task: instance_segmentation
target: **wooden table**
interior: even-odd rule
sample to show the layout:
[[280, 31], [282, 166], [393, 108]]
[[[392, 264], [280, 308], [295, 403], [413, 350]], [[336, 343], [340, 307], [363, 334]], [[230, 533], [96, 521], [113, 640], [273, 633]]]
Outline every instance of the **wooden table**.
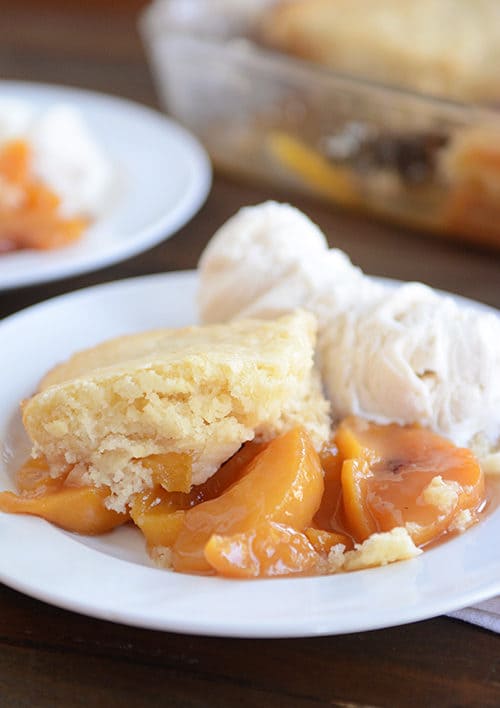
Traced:
[[[136, 629], [92, 619], [51, 607], [0, 585], [0, 706], [219, 706], [260, 706], [301, 707], [321, 705], [354, 706], [500, 706], [500, 641], [497, 635], [444, 617], [401, 627], [346, 636], [287, 640], [256, 640], [201, 638]], [[309, 200], [256, 185], [246, 185], [217, 175], [209, 199], [198, 215], [173, 238], [142, 255], [96, 273], [0, 295], [0, 317], [44, 299], [88, 285], [148, 273], [195, 267], [199, 254], [216, 227], [242, 205], [270, 198], [292, 200], [323, 227], [331, 243], [348, 251], [354, 262], [370, 273], [404, 279], [417, 279], [500, 307], [500, 258], [495, 254], [368, 222]], [[20, 0], [16, 3], [0, 1], [0, 76], [69, 84], [115, 93], [153, 105], [157, 101], [134, 24], [141, 1], [55, 0]]]

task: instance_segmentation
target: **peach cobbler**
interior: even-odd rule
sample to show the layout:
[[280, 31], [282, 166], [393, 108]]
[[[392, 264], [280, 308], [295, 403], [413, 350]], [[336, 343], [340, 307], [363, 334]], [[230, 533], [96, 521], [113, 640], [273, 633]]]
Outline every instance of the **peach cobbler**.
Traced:
[[77, 354], [48, 373], [37, 393], [22, 404], [24, 425], [33, 443], [33, 456], [17, 471], [17, 493], [0, 493], [0, 508], [3, 512], [34, 514], [78, 534], [100, 534], [126, 523], [134, 523], [144, 535], [150, 555], [161, 565], [182, 572], [244, 578], [335, 573], [416, 557], [429, 542], [463, 530], [476, 521], [485, 501], [483, 473], [473, 453], [420, 426], [376, 425], [350, 415], [331, 431], [328, 408], [314, 363], [316, 324], [314, 316], [300, 309], [273, 320], [244, 319], [225, 324], [156, 331], [120, 337]]

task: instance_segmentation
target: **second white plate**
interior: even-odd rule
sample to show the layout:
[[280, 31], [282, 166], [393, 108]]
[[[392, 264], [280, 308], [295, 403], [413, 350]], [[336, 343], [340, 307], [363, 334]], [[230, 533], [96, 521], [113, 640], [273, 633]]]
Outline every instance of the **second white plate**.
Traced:
[[115, 174], [115, 181], [107, 209], [85, 232], [76, 244], [66, 248], [48, 251], [25, 250], [0, 255], [0, 290], [35, 284], [94, 270], [132, 256], [153, 246], [173, 234], [191, 218], [204, 202], [211, 184], [211, 170], [208, 157], [198, 141], [181, 126], [159, 113], [139, 104], [115, 97], [72, 88], [20, 82], [0, 81], [0, 97], [20, 99], [40, 109], [61, 103], [68, 104], [79, 110], [92, 135], [112, 162]]
[[[49, 603], [96, 617], [149, 628], [199, 634], [241, 637], [280, 637], [334, 634], [372, 629], [424, 619], [480, 601], [500, 592], [500, 560], [496, 540], [500, 535], [500, 508], [463, 535], [424, 553], [416, 559], [379, 568], [327, 577], [241, 581], [178, 574], [154, 568], [146, 555], [142, 537], [134, 528], [124, 528], [100, 537], [90, 538], [69, 534], [37, 518], [0, 514], [0, 580], [12, 587]], [[17, 466], [30, 452], [18, 410], [19, 401], [34, 391], [43, 373], [75, 351], [116, 335], [151, 328], [192, 324], [196, 319], [195, 297], [197, 282], [195, 273], [173, 273], [111, 283], [73, 293], [34, 306], [0, 323], [0, 438], [3, 447], [0, 462], [0, 489], [13, 488], [12, 475]]]

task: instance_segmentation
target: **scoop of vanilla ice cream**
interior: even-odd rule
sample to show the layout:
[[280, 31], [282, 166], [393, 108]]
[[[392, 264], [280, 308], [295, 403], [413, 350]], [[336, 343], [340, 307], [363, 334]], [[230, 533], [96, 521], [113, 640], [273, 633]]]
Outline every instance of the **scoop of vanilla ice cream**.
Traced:
[[60, 104], [49, 108], [34, 121], [30, 133], [30, 137], [34, 150], [34, 171], [61, 199], [61, 212], [66, 216], [83, 215], [93, 217], [97, 216], [103, 211], [113, 177], [113, 166], [91, 134], [80, 113], [71, 106]]
[[352, 265], [346, 254], [336, 249], [329, 250], [324, 234], [302, 212], [291, 206], [270, 201], [260, 205], [243, 208], [216, 232], [202, 255], [199, 265], [200, 284], [198, 297], [201, 320], [206, 323], [224, 321], [236, 317], [249, 317], [258, 312], [261, 317], [271, 317], [303, 305], [310, 307], [311, 300], [321, 300], [323, 292], [330, 286], [333, 277], [348, 287], [351, 282], [363, 280], [363, 273]]
[[79, 111], [67, 104], [55, 104], [45, 109], [39, 109], [22, 100], [10, 98], [5, 98], [0, 101], [0, 144], [13, 139], [24, 139], [29, 143], [33, 152], [33, 173], [54, 191], [61, 200], [60, 209], [62, 215], [66, 217], [81, 216], [94, 218], [101, 213], [108, 198], [114, 175], [113, 166], [92, 135]]
[[269, 202], [260, 206], [243, 209], [220, 229], [209, 244], [200, 261], [200, 310], [202, 319], [208, 322], [223, 321], [238, 317], [273, 317], [298, 307], [307, 308], [317, 315], [319, 327], [317, 356], [324, 384], [332, 405], [332, 415], [337, 419], [354, 414], [379, 423], [416, 423], [428, 427], [461, 445], [469, 444], [480, 438], [482, 446], [491, 449], [500, 443], [500, 319], [493, 314], [460, 305], [454, 300], [418, 283], [390, 287], [364, 275], [340, 250], [328, 249], [324, 235], [302, 213], [289, 206]]
[[484, 436], [494, 445], [500, 434], [500, 319], [494, 315], [459, 305], [449, 297], [442, 296], [422, 284], [411, 283], [384, 292], [371, 303], [361, 301], [324, 322], [322, 327], [321, 348], [322, 374], [332, 403], [334, 416], [338, 418], [353, 414], [381, 423], [418, 423], [462, 445], [470, 444], [478, 434]]
[[28, 131], [33, 118], [33, 108], [25, 102], [15, 98], [2, 97], [0, 100], [0, 145], [6, 141], [24, 136]]

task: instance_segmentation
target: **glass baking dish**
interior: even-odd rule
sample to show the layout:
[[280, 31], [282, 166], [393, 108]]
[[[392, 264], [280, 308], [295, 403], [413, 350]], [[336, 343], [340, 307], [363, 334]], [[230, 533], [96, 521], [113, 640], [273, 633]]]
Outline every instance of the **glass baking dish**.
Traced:
[[266, 49], [255, 40], [255, 28], [261, 14], [271, 4], [270, 0], [156, 0], [141, 14], [140, 27], [162, 103], [166, 110], [201, 138], [218, 169], [314, 193], [338, 205], [451, 237], [457, 236], [500, 248], [500, 112], [475, 105], [455, 103], [342, 75], [328, 69]]

